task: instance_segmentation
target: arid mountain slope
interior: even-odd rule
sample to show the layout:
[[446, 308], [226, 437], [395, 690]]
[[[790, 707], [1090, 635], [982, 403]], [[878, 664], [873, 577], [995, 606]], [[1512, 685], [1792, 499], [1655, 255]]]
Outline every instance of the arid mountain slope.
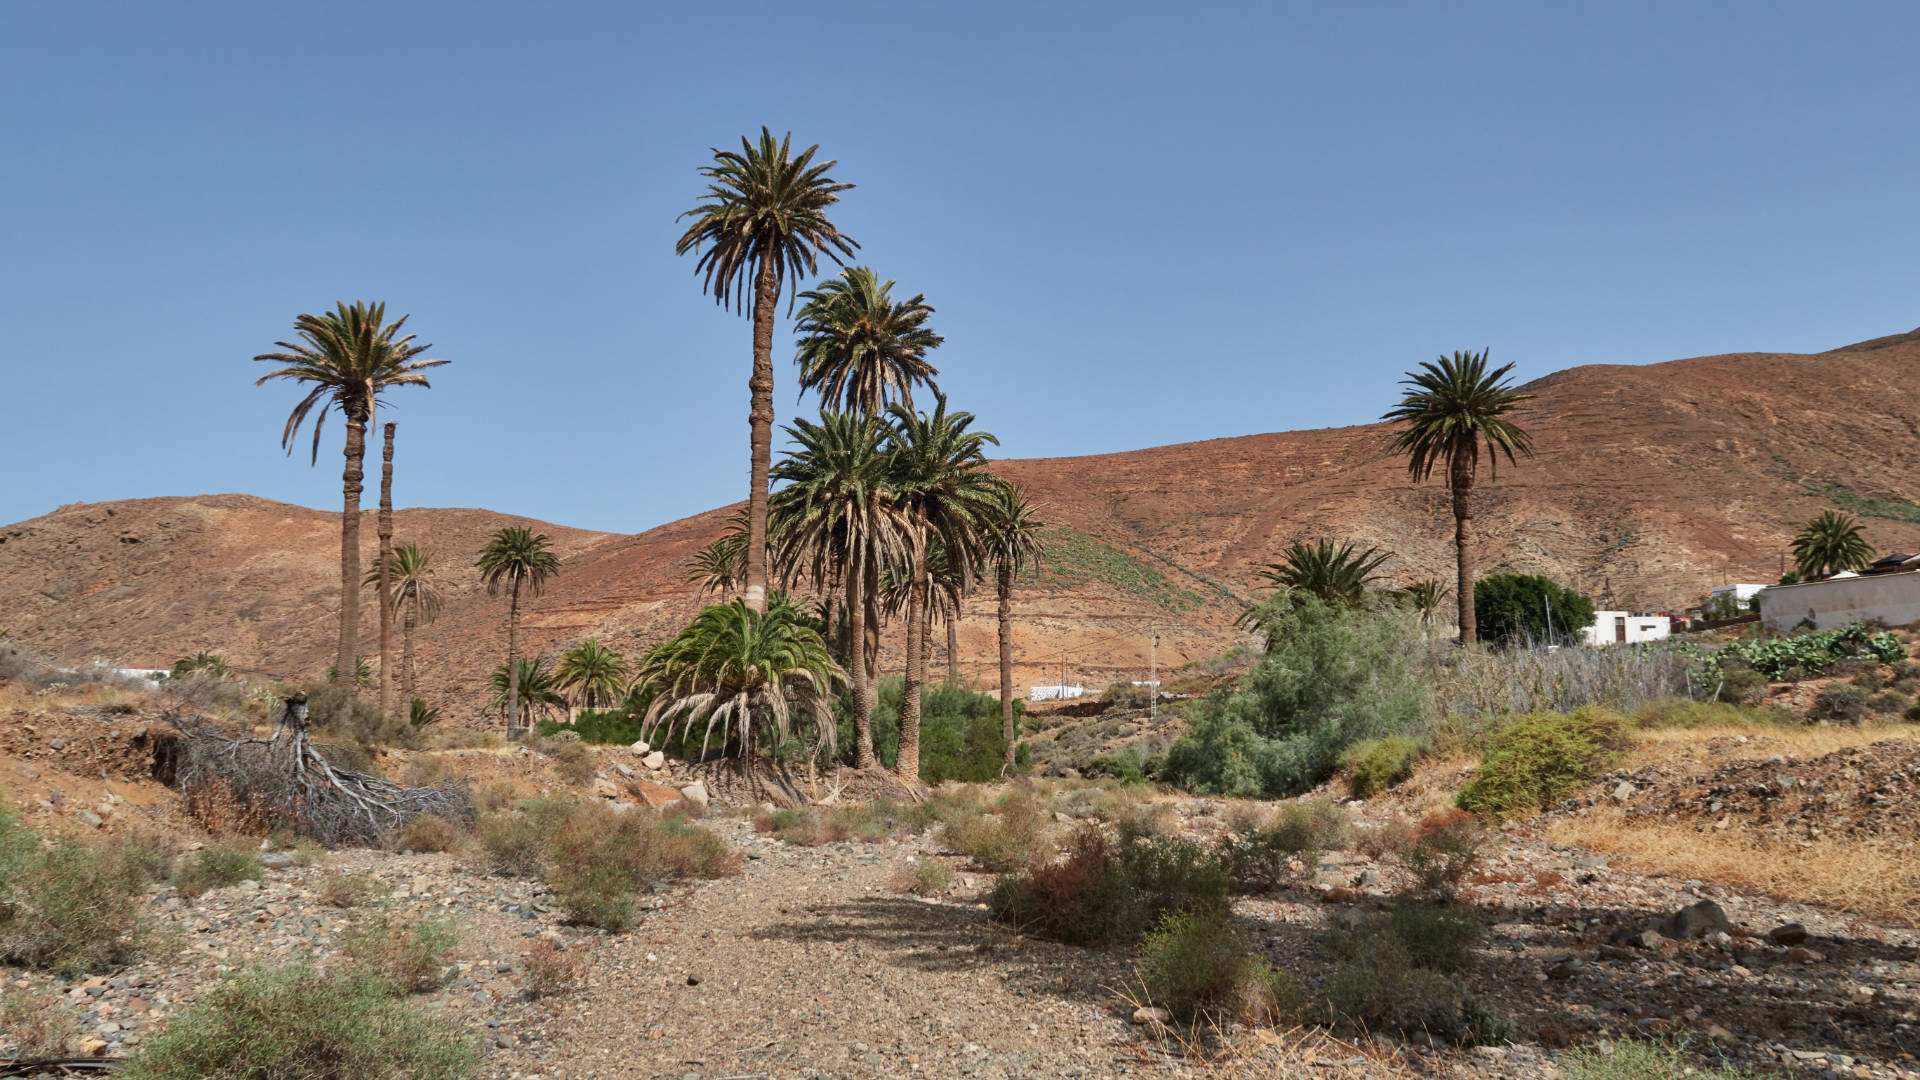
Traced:
[[[1485, 568], [1549, 573], [1595, 595], [1606, 607], [1661, 608], [1691, 603], [1719, 581], [1772, 581], [1792, 535], [1806, 519], [1831, 506], [1867, 513], [1867, 535], [1880, 549], [1920, 550], [1920, 414], [1910, 388], [1920, 367], [1920, 330], [1813, 355], [1733, 354], [1641, 366], [1586, 366], [1537, 380], [1524, 417], [1539, 455], [1483, 481], [1478, 507]], [[1441, 484], [1412, 485], [1378, 424], [1241, 437], [1099, 456], [1006, 461], [999, 470], [1028, 485], [1058, 525], [1046, 573], [1018, 593], [1018, 683], [1144, 677], [1153, 633], [1163, 667], [1213, 655], [1241, 640], [1232, 620], [1253, 589], [1255, 571], [1292, 538], [1331, 535], [1394, 550], [1393, 577], [1451, 576], [1451, 517]], [[328, 662], [337, 592], [337, 516], [228, 494], [73, 506], [0, 530], [0, 627], [65, 657], [157, 666], [199, 648], [217, 648], [246, 669], [315, 673]], [[527, 608], [531, 648], [551, 651], [588, 634], [635, 653], [659, 640], [699, 603], [683, 576], [687, 556], [724, 527], [724, 508], [628, 537], [538, 525], [555, 538], [565, 572]], [[451, 599], [443, 618], [420, 633], [424, 689], [468, 716], [487, 668], [504, 652], [504, 601], [486, 597], [470, 567], [488, 532], [521, 519], [481, 510], [401, 510], [396, 536], [435, 544]], [[978, 685], [997, 684], [991, 594], [974, 597], [960, 631], [961, 670]], [[371, 512], [362, 531], [370, 560], [374, 542]], [[366, 648], [377, 647], [369, 613]]]

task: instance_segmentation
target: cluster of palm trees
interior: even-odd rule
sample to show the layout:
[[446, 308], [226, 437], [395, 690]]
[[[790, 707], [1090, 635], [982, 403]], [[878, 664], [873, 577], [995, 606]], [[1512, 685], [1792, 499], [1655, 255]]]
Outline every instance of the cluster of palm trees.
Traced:
[[[1399, 587], [1381, 587], [1380, 568], [1394, 557], [1392, 552], [1373, 547], [1362, 549], [1356, 544], [1325, 539], [1314, 541], [1295, 540], [1283, 550], [1280, 561], [1263, 567], [1257, 576], [1272, 589], [1305, 593], [1332, 607], [1358, 608], [1367, 605], [1373, 597], [1382, 597], [1416, 613], [1424, 625], [1430, 627], [1450, 590], [1445, 584], [1433, 579], [1417, 579]], [[1256, 604], [1243, 611], [1240, 623], [1254, 629], [1262, 629], [1262, 605]]]

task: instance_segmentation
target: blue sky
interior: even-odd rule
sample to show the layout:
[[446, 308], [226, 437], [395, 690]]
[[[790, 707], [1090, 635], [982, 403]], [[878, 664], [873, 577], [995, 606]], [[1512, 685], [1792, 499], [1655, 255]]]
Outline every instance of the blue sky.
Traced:
[[[319, 469], [277, 447], [295, 387], [254, 388], [251, 356], [288, 335], [293, 316], [349, 298], [383, 299], [446, 359], [431, 391], [398, 393], [400, 504], [484, 506], [581, 527], [634, 531], [744, 497], [750, 324], [702, 297], [691, 259], [673, 255], [677, 216], [702, 190], [695, 168], [763, 123], [820, 147], [854, 188], [834, 215], [870, 265], [936, 306], [941, 384], [1016, 456], [1078, 455], [1254, 432], [1368, 422], [1390, 405], [1402, 371], [1445, 350], [1486, 346], [1528, 379], [1570, 366], [1749, 350], [1816, 351], [1920, 324], [1918, 7], [1906, 4], [829, 4], [10, 4], [0, 16], [0, 117], [6, 140], [0, 298], [9, 457], [0, 521], [27, 519], [67, 502], [237, 490], [327, 509], [338, 506], [340, 424], [332, 421]], [[796, 415], [788, 323], [776, 336], [777, 411]]]

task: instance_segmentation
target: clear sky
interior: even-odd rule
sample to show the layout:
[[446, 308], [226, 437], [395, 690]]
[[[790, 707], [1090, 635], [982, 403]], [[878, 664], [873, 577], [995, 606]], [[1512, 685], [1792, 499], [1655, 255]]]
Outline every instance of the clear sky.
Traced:
[[[7, 4], [0, 14], [0, 354], [7, 456], [0, 522], [72, 502], [237, 490], [322, 508], [338, 507], [341, 424], [332, 419], [319, 469], [277, 447], [294, 386], [254, 387], [254, 355], [289, 335], [293, 316], [353, 298], [383, 299], [446, 359], [430, 390], [398, 392], [401, 505], [486, 506], [580, 527], [632, 532], [744, 497], [750, 321], [715, 308], [673, 245], [711, 149], [768, 125], [839, 160], [834, 176], [857, 184], [833, 215], [875, 269], [936, 306], [941, 384], [1016, 456], [1076, 455], [1263, 431], [1368, 422], [1392, 403], [1402, 371], [1445, 350], [1486, 346], [1528, 379], [1570, 366], [1750, 350], [1816, 351], [1920, 324], [1920, 5], [1897, 3], [916, 4], [72, 3]], [[796, 413], [789, 322], [776, 336], [777, 410]]]

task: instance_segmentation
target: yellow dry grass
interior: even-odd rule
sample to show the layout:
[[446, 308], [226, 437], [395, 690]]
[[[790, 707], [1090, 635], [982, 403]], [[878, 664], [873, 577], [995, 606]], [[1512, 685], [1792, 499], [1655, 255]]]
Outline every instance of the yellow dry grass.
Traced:
[[[1719, 761], [1757, 760], [1777, 754], [1796, 759], [1814, 758], [1839, 750], [1890, 740], [1920, 741], [1920, 729], [1910, 725], [1865, 724], [1861, 725], [1753, 726], [1736, 725], [1638, 729], [1632, 765], [1672, 763], [1677, 750], [1689, 747], [1703, 748], [1703, 744], [1719, 739], [1730, 740], [1711, 749], [1714, 757]], [[1731, 743], [1731, 739], [1743, 735], [1746, 743]]]

